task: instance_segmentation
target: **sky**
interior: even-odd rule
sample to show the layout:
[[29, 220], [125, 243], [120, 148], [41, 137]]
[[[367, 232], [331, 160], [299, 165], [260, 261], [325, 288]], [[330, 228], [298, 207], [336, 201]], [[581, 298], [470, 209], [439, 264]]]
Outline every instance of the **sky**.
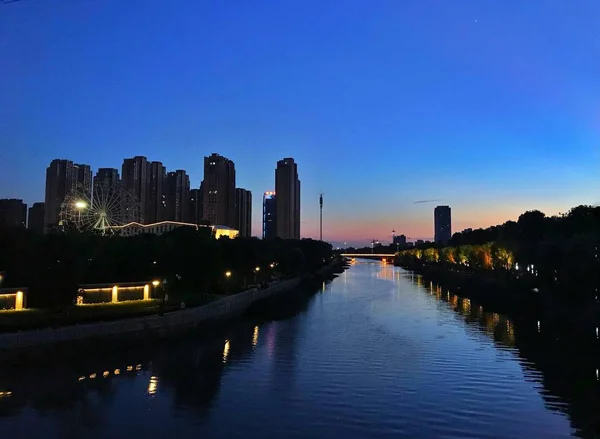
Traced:
[[168, 170], [186, 169], [193, 189], [198, 187], [203, 176], [203, 157], [215, 151], [235, 161], [238, 185], [253, 192], [253, 233], [260, 236], [262, 192], [273, 190], [276, 161], [284, 157], [295, 157], [302, 186], [301, 236], [319, 237], [318, 193], [324, 191], [324, 240], [368, 245], [371, 239], [391, 241], [392, 229], [413, 239], [433, 237], [433, 208], [439, 204], [452, 206], [452, 231], [500, 224], [534, 208], [553, 215], [577, 205], [600, 203], [600, 3], [596, 0], [547, 0], [543, 2], [515, 0], [372, 0], [256, 0], [201, 1], [189, 0], [22, 0], [0, 6], [0, 197], [20, 197], [28, 204], [44, 199], [45, 169], [53, 158], [65, 158], [94, 167], [121, 167], [123, 158], [140, 155], [163, 162]]

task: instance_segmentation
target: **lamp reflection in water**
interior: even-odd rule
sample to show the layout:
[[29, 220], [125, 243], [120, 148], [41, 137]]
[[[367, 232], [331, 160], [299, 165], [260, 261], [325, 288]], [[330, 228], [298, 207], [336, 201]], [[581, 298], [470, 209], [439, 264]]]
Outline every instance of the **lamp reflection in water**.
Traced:
[[151, 376], [148, 386], [148, 388], [147, 392], [150, 396], [154, 396], [156, 394], [158, 386], [158, 377], [154, 376]]
[[259, 327], [257, 326], [255, 326], [254, 330], [252, 343], [254, 347], [257, 346], [259, 333]]
[[225, 340], [225, 342], [223, 352], [223, 362], [225, 363], [227, 360], [230, 348], [230, 344], [229, 340]]

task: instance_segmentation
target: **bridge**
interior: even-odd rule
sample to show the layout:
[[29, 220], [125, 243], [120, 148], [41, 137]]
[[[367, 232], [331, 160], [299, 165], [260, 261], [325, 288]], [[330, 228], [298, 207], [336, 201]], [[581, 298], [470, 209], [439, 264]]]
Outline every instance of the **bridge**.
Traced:
[[372, 253], [360, 254], [344, 253], [340, 255], [346, 257], [352, 257], [356, 258], [365, 257], [390, 258], [396, 257], [394, 253], [388, 254], [374, 254]]
[[344, 253], [340, 255], [348, 258], [355, 258], [376, 259], [380, 260], [379, 259], [383, 260], [387, 262], [392, 262], [393, 258], [394, 260], [395, 255], [394, 253], [388, 254], [374, 253], [358, 254], [348, 253]]

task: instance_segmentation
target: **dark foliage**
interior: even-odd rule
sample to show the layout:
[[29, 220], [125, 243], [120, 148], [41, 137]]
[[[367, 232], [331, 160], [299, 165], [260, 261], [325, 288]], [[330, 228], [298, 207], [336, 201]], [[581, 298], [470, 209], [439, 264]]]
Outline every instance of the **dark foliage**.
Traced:
[[[167, 280], [169, 293], [175, 295], [199, 295], [209, 293], [235, 292], [250, 284], [261, 281], [275, 274], [287, 277], [299, 275], [317, 269], [331, 260], [333, 253], [331, 246], [324, 242], [307, 239], [301, 240], [271, 240], [265, 241], [254, 238], [214, 239], [208, 230], [202, 228], [198, 231], [181, 228], [160, 236], [152, 235], [140, 235], [132, 237], [111, 237], [73, 232], [50, 234], [42, 236], [23, 229], [16, 229], [0, 235], [0, 271], [6, 271], [5, 287], [17, 286], [29, 288], [28, 305], [32, 307], [51, 307], [71, 304], [79, 284], [161, 280]], [[228, 271], [232, 273], [228, 279], [224, 274]]]

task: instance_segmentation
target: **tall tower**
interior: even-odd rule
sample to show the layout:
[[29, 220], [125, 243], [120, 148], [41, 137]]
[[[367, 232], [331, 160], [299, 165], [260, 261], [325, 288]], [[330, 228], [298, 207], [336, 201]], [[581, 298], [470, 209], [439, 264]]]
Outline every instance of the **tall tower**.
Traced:
[[167, 174], [166, 195], [167, 217], [163, 219], [174, 221], [183, 222], [188, 218], [187, 211], [189, 200], [189, 194], [190, 186], [189, 177], [185, 170], [178, 170], [174, 172], [170, 172]]
[[92, 179], [92, 173], [90, 165], [80, 164], [74, 164], [75, 184], [82, 190], [86, 193], [91, 193]]
[[277, 213], [276, 202], [276, 196], [275, 192], [265, 192], [263, 196], [263, 222], [262, 239], [272, 239], [276, 237], [276, 217]]
[[235, 227], [235, 167], [233, 161], [214, 153], [209, 156], [204, 158], [204, 179], [201, 186], [203, 193], [203, 219], [208, 221], [213, 225], [224, 225], [230, 227]]
[[275, 191], [277, 195], [276, 210], [277, 210], [276, 233], [277, 237], [284, 239], [300, 239], [300, 181], [298, 177], [297, 166], [293, 158], [285, 158], [277, 162], [277, 167], [275, 173], [276, 186]]
[[147, 205], [148, 177], [148, 165], [147, 158], [143, 156], [136, 156], [132, 158], [124, 159], [122, 167], [122, 181], [125, 188], [135, 195], [139, 204], [139, 209], [134, 215], [136, 221], [143, 223]]
[[44, 234], [54, 229], [59, 225], [59, 219], [61, 206], [66, 196], [71, 193], [77, 180], [76, 170], [72, 161], [61, 159], [56, 159], [51, 162], [46, 171], [45, 203], [44, 216]]
[[162, 221], [167, 218], [167, 206], [165, 198], [167, 175], [165, 166], [159, 161], [153, 161], [148, 164], [148, 177], [146, 201], [145, 221], [150, 224]]
[[189, 192], [189, 198], [187, 212], [188, 218], [186, 221], [193, 224], [200, 224], [202, 219], [202, 189], [191, 189]]
[[451, 238], [451, 208], [448, 206], [437, 206], [434, 210], [434, 238], [435, 242], [443, 245], [447, 244]]
[[239, 236], [244, 237], [251, 237], [252, 205], [252, 196], [251, 191], [241, 188], [236, 188], [235, 195], [235, 206], [236, 222], [235, 227], [239, 232]]
[[36, 202], [29, 208], [28, 213], [28, 217], [27, 228], [39, 234], [42, 234], [44, 230], [44, 202]]
[[322, 242], [323, 238], [323, 195], [325, 195], [321, 192], [319, 196], [320, 216], [320, 239]]
[[95, 185], [103, 185], [109, 187], [116, 186], [120, 180], [119, 175], [119, 171], [115, 168], [99, 168], [96, 173], [93, 180]]

